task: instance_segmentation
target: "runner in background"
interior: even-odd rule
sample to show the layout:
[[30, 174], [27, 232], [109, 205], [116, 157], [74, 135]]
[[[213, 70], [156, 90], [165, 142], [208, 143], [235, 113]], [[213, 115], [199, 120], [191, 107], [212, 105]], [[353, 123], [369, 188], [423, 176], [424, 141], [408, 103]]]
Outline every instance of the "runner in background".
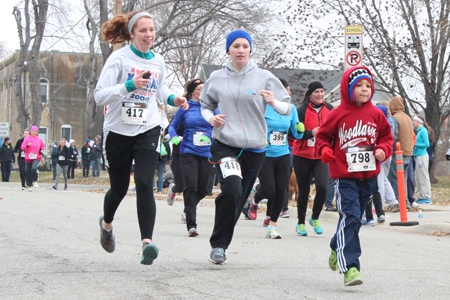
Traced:
[[293, 152], [293, 163], [299, 190], [299, 194], [297, 198], [298, 223], [296, 227], [296, 232], [300, 235], [307, 236], [307, 231], [305, 225], [306, 215], [310, 189], [310, 181], [313, 176], [315, 180], [316, 193], [311, 217], [308, 223], [313, 227], [316, 234], [322, 234], [323, 230], [319, 218], [321, 212], [325, 201], [329, 179], [329, 173], [328, 164], [323, 163], [320, 156], [315, 149], [315, 136], [321, 125], [324, 123], [333, 107], [329, 104], [324, 102], [324, 89], [322, 83], [317, 80], [308, 84], [308, 89], [306, 93], [302, 105], [297, 109], [298, 113], [299, 121], [304, 123], [305, 129], [302, 139], [298, 139], [294, 141]]
[[38, 175], [37, 170], [40, 163], [43, 152], [44, 152], [45, 146], [42, 140], [38, 135], [38, 126], [32, 126], [30, 131], [30, 135], [25, 138], [20, 148], [25, 151], [25, 164], [26, 176], [27, 190], [31, 192], [33, 190], [33, 186], [38, 187], [37, 183], [38, 179]]
[[22, 138], [17, 141], [15, 146], [14, 148], [14, 152], [18, 153], [17, 159], [19, 170], [22, 188], [22, 190], [24, 190], [26, 186], [25, 173], [25, 151], [21, 150], [21, 146], [25, 138], [29, 135], [29, 131], [28, 130], [24, 130], [22, 134]]
[[[199, 235], [197, 228], [196, 215], [196, 211], [199, 201], [203, 199], [207, 193], [209, 179], [212, 166], [209, 162], [212, 127], [201, 115], [201, 106], [199, 102], [200, 96], [204, 83], [198, 79], [194, 79], [186, 83], [184, 96], [188, 101], [189, 106], [188, 110], [178, 110], [175, 115], [169, 128], [169, 132], [171, 141], [174, 145], [180, 144], [180, 165], [183, 178], [184, 190], [183, 189], [184, 208], [184, 212], [186, 216], [186, 221], [188, 237], [194, 237]], [[177, 130], [182, 122], [185, 128], [182, 141], [178, 135]], [[217, 110], [214, 114], [218, 114]]]

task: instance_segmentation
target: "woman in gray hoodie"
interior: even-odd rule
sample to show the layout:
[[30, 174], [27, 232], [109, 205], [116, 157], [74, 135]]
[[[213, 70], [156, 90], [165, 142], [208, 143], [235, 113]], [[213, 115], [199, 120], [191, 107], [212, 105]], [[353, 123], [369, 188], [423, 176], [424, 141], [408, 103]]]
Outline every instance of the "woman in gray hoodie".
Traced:
[[[231, 60], [220, 70], [213, 72], [203, 87], [200, 98], [202, 109], [202, 115], [214, 128], [212, 134], [214, 141], [211, 147], [211, 153], [210, 162], [218, 166], [221, 192], [215, 200], [216, 207], [214, 228], [210, 241], [212, 249], [208, 260], [216, 264], [222, 264], [226, 263], [225, 251], [231, 242], [235, 225], [239, 217], [245, 201], [248, 197], [259, 171], [265, 160], [265, 148], [267, 141], [267, 127], [265, 119], [266, 105], [272, 106], [276, 112], [286, 116], [291, 113], [290, 97], [279, 80], [269, 71], [260, 69], [249, 59], [252, 48], [252, 41], [250, 35], [241, 29], [230, 33], [226, 40], [226, 51]], [[220, 114], [214, 116], [213, 112], [220, 109]]]

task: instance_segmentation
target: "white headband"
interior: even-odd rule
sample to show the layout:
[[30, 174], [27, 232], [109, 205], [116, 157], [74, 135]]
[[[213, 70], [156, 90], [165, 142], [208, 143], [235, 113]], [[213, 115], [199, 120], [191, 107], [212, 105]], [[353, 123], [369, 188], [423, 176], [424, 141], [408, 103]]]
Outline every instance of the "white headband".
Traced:
[[133, 16], [128, 23], [128, 28], [130, 35], [136, 21], [140, 18], [144, 16], [147, 16], [153, 19], [151, 15], [147, 12], [140, 12]]
[[419, 118], [420, 117], [415, 116], [414, 115], [413, 119], [418, 121], [422, 124], [425, 122], [423, 121]]

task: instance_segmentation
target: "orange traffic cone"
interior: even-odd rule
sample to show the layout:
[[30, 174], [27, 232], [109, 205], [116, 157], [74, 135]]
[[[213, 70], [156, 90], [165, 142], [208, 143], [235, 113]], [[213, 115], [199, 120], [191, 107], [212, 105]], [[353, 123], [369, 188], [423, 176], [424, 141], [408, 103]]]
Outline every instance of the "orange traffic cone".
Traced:
[[395, 153], [396, 157], [397, 172], [398, 186], [399, 201], [400, 211], [400, 216], [401, 222], [391, 222], [390, 225], [393, 226], [410, 226], [419, 225], [418, 221], [409, 221], [408, 223], [407, 217], [406, 198], [405, 185], [404, 172], [403, 157], [403, 153], [400, 149], [400, 144], [399, 142], [396, 144], [397, 150]]

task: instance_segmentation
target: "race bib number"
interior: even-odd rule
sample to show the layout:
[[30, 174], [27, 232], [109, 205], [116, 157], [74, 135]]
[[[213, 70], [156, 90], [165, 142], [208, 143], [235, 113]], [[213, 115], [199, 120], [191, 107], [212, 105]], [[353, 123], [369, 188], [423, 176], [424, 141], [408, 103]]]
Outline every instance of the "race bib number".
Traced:
[[221, 159], [220, 167], [223, 177], [223, 178], [227, 178], [229, 176], [237, 176], [241, 178], [242, 180], [242, 177], [240, 165], [237, 161], [237, 160], [230, 157], [226, 157]]
[[87, 148], [87, 151], [85, 152], [90, 153], [91, 148]]
[[269, 139], [270, 145], [279, 146], [286, 145], [287, 136], [287, 132], [272, 131], [270, 135], [270, 141]]
[[60, 160], [65, 160], [65, 157], [63, 156], [59, 156], [59, 160], [62, 161]]
[[21, 151], [21, 157], [25, 157], [25, 151]]
[[37, 154], [35, 153], [30, 153], [29, 156], [30, 159], [37, 159]]
[[211, 145], [211, 141], [201, 141], [201, 136], [206, 132], [196, 131], [193, 136], [193, 144], [196, 146], [207, 146]]
[[314, 147], [315, 145], [315, 137], [312, 138], [307, 140], [307, 146], [310, 147]]
[[376, 170], [376, 163], [375, 158], [373, 154], [374, 146], [363, 146], [351, 147], [346, 149], [346, 158], [348, 166], [348, 172], [355, 172], [372, 171]]
[[121, 119], [122, 123], [132, 125], [146, 125], [147, 123], [148, 112], [147, 103], [143, 102], [141, 103], [127, 102], [123, 102], [122, 105], [122, 110]]

